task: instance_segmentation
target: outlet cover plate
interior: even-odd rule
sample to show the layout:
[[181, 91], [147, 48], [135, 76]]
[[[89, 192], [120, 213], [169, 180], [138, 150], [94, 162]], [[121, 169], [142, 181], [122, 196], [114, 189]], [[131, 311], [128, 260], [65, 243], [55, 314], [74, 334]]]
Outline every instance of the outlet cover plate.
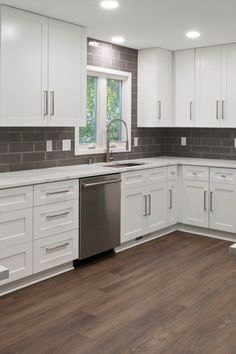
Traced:
[[182, 146], [186, 146], [187, 144], [186, 137], [181, 137], [181, 144]]
[[65, 139], [67, 140], [63, 140], [62, 143], [62, 147], [63, 151], [71, 151], [71, 140], [69, 139]]

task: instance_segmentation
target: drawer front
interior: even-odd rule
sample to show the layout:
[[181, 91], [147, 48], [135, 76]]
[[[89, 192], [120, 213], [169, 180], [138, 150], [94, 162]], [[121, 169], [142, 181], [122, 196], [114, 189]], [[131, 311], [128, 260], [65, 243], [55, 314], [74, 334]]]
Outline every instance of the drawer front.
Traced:
[[178, 170], [177, 166], [168, 166], [167, 171], [168, 175], [168, 179], [169, 181], [174, 180], [176, 180], [178, 176]]
[[140, 171], [139, 171], [124, 173], [122, 175], [122, 189], [125, 189], [137, 187], [145, 185], [146, 171], [142, 170]]
[[13, 246], [25, 242], [32, 241], [32, 213], [33, 213], [32, 209], [26, 209], [22, 210], [19, 210], [6, 213], [0, 214], [0, 249], [3, 248]]
[[147, 182], [148, 184], [152, 183], [156, 183], [160, 182], [167, 181], [167, 168], [165, 167], [163, 168], [157, 168], [149, 170], [147, 170]]
[[79, 239], [78, 230], [79, 229], [53, 236], [42, 239], [34, 241], [34, 273], [39, 272], [60, 265], [78, 258], [78, 237]]
[[196, 166], [183, 166], [183, 179], [186, 180], [206, 181], [210, 180], [209, 179], [209, 169], [208, 167]]
[[33, 271], [32, 260], [32, 242], [28, 242], [30, 243], [26, 243], [5, 249], [0, 249], [0, 264], [5, 267], [9, 269], [9, 278], [4, 280], [0, 281], [0, 286], [8, 283], [25, 277], [31, 275]]
[[61, 202], [78, 198], [78, 180], [72, 180], [70, 181], [64, 181], [58, 182], [48, 183], [37, 185], [34, 186], [34, 205], [37, 206], [49, 204], [59, 202]]
[[232, 169], [211, 168], [210, 171], [210, 181], [213, 183], [232, 184], [236, 184], [236, 170]]
[[9, 212], [9, 211], [20, 210], [27, 208], [29, 208], [33, 206], [33, 187], [28, 187], [13, 188], [0, 190], [0, 213]]
[[37, 239], [61, 233], [72, 230], [78, 228], [78, 200], [73, 200], [61, 203], [57, 203], [44, 206], [34, 207], [34, 238]]

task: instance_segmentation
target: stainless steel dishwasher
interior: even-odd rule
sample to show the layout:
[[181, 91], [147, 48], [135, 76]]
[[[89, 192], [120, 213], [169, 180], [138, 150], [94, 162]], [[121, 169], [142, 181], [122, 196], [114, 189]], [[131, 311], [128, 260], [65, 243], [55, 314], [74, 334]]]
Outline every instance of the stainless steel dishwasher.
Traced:
[[120, 216], [121, 194], [121, 174], [113, 174], [111, 175], [100, 176], [85, 178], [80, 180], [80, 226], [79, 259], [84, 259], [112, 249], [120, 244]]

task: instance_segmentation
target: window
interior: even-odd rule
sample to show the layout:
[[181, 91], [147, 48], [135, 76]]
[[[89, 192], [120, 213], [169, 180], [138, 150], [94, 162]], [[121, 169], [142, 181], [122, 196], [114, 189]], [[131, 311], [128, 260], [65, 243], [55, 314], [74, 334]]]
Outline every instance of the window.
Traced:
[[[128, 138], [131, 143], [131, 84], [132, 74], [115, 70], [113, 70], [88, 66], [87, 83], [87, 112], [86, 127], [76, 128], [75, 139], [75, 154], [91, 154], [102, 153], [106, 151], [106, 137], [108, 124], [115, 119], [117, 119], [111, 126], [109, 136], [111, 143], [111, 148], [113, 152], [121, 152], [126, 150], [126, 143], [125, 145], [126, 136], [125, 127], [118, 119], [121, 119], [125, 121], [128, 127], [129, 136]], [[129, 152], [131, 147], [129, 146]]]

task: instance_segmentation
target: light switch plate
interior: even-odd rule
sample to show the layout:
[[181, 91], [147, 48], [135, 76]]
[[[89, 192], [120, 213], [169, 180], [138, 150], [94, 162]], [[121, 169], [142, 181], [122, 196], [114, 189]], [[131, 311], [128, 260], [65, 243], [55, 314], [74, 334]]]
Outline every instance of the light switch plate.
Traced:
[[62, 147], [63, 151], [71, 151], [71, 140], [69, 139], [65, 139], [67, 140], [63, 140], [62, 143]]
[[52, 152], [53, 148], [52, 144], [52, 140], [47, 140], [46, 143], [46, 151], [48, 152]]
[[134, 137], [134, 147], [137, 147], [139, 143], [139, 138], [138, 137]]
[[186, 146], [187, 144], [186, 137], [181, 137], [181, 144], [182, 146]]

